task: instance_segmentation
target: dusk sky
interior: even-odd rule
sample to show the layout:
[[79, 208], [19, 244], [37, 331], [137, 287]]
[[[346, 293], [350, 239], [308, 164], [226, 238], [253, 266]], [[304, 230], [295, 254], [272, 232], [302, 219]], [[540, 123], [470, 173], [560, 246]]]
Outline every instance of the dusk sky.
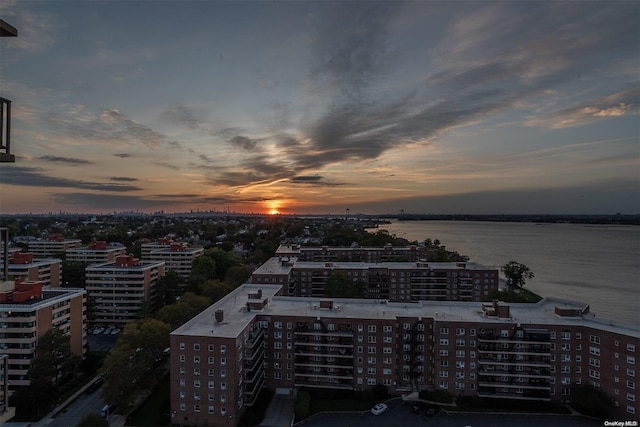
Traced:
[[0, 95], [12, 101], [12, 151], [17, 161], [0, 165], [0, 213], [75, 212], [229, 210], [239, 212], [322, 213], [467, 213], [634, 214], [640, 212], [640, 1], [579, 2], [453, 1], [374, 2], [286, 1], [15, 1], [1, 1], [0, 17], [18, 29], [18, 38], [0, 38]]

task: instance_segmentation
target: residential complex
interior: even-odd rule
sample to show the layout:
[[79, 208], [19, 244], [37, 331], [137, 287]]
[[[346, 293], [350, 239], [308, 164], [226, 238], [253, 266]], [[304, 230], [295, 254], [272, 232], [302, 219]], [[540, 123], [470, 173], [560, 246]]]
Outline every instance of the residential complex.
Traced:
[[391, 393], [405, 393], [426, 389], [445, 390], [454, 396], [462, 395], [547, 401], [570, 399], [570, 385], [591, 384], [614, 398], [616, 415], [620, 419], [634, 419], [639, 411], [635, 372], [640, 333], [637, 327], [601, 320], [590, 314], [586, 304], [547, 298], [536, 304], [517, 304], [437, 301], [395, 302], [365, 299], [339, 299], [283, 296], [288, 289], [283, 285], [245, 284], [171, 333], [171, 401], [172, 423], [186, 425], [236, 425], [245, 408], [253, 404], [261, 388], [281, 389], [293, 394], [302, 387], [361, 390], [383, 383]]
[[68, 288], [62, 289], [44, 288], [43, 283], [38, 281], [17, 281], [0, 282], [0, 353], [8, 356], [8, 384], [3, 384], [11, 393], [16, 387], [25, 386], [30, 383], [28, 372], [40, 338], [50, 329], [57, 328], [70, 336], [71, 351], [81, 357], [86, 351], [86, 339], [84, 326], [85, 316], [85, 290]]
[[37, 258], [56, 257], [70, 249], [82, 246], [82, 241], [79, 239], [66, 239], [60, 234], [50, 234], [46, 240], [30, 240], [28, 243], [28, 251], [31, 253]]
[[276, 252], [275, 256], [289, 256], [294, 257], [301, 261], [325, 262], [326, 261], [339, 262], [357, 262], [374, 263], [394, 261], [410, 261], [415, 262], [424, 259], [429, 259], [439, 250], [444, 250], [445, 246], [429, 247], [414, 245], [399, 247], [388, 244], [382, 247], [340, 247], [318, 246], [303, 246], [295, 244], [284, 244], [279, 246]]
[[[56, 288], [60, 286], [61, 280], [61, 260], [53, 258], [35, 259], [33, 254], [27, 252], [11, 251], [8, 256], [7, 273], [10, 278], [31, 281], [40, 281], [45, 286]], [[0, 266], [0, 270], [4, 275], [4, 263]]]
[[66, 260], [87, 263], [101, 263], [114, 261], [117, 256], [124, 255], [126, 254], [126, 249], [122, 244], [116, 243], [108, 243], [105, 241], [94, 241], [86, 247], [77, 247], [66, 250]]
[[200, 247], [188, 247], [185, 243], [171, 242], [168, 244], [161, 244], [159, 249], [157, 244], [152, 246], [142, 245], [144, 250], [142, 260], [159, 261], [164, 262], [166, 271], [173, 270], [182, 276], [188, 278], [191, 272], [193, 261], [204, 254], [204, 249]]
[[157, 302], [157, 286], [158, 280], [165, 275], [165, 262], [150, 261], [146, 262], [133, 257], [133, 255], [121, 255], [116, 257], [115, 261], [91, 265], [86, 268], [86, 290], [92, 303], [93, 320], [96, 324], [123, 325], [139, 318], [143, 310], [153, 310]]
[[290, 256], [272, 257], [254, 272], [251, 279], [251, 283], [282, 284], [286, 294], [291, 296], [318, 297], [324, 296], [327, 283], [334, 272], [344, 272], [352, 281], [366, 284], [367, 298], [394, 301], [416, 301], [425, 300], [448, 301], [480, 301], [487, 298], [491, 292], [498, 290], [499, 281], [498, 270], [470, 262], [384, 262], [374, 263], [358, 262], [302, 261]]

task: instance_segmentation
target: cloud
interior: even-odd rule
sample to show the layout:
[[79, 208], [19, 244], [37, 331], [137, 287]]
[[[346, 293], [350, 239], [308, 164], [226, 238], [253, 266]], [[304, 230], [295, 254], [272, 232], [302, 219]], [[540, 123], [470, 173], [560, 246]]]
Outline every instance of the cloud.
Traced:
[[140, 143], [147, 148], [158, 148], [160, 144], [169, 142], [166, 136], [132, 119], [125, 114], [116, 109], [103, 109], [97, 114], [82, 105], [77, 105], [64, 110], [52, 110], [46, 115], [45, 119], [55, 132], [67, 134], [73, 138], [78, 138], [82, 140], [124, 143], [128, 144]]
[[135, 182], [139, 180], [137, 178], [125, 177], [113, 177], [109, 178], [113, 181], [120, 182]]
[[2, 185], [12, 185], [38, 187], [71, 188], [100, 191], [126, 192], [140, 190], [141, 188], [129, 185], [101, 183], [71, 180], [71, 179], [48, 176], [43, 173], [44, 169], [40, 168], [29, 167], [13, 166], [10, 173], [2, 175]]
[[640, 109], [640, 87], [636, 87], [607, 96], [584, 101], [580, 104], [567, 108], [556, 111], [552, 111], [540, 116], [530, 117], [525, 123], [530, 126], [541, 126], [558, 129], [585, 125], [596, 121], [613, 117], [619, 117], [630, 114], [637, 114]]
[[54, 201], [66, 206], [77, 206], [86, 208], [92, 210], [100, 210], [111, 211], [115, 210], [160, 209], [172, 204], [167, 200], [154, 200], [143, 197], [127, 195], [115, 195], [87, 193], [57, 193], [53, 195]]
[[17, 50], [36, 51], [40, 51], [55, 42], [53, 35], [59, 33], [63, 28], [59, 20], [50, 14], [34, 11], [33, 9], [23, 8], [21, 2], [11, 0], [3, 1], [2, 8], [3, 19], [18, 30], [18, 37], [14, 37], [3, 39], [3, 43], [9, 47]]
[[256, 147], [258, 141], [247, 137], [238, 135], [233, 137], [229, 141], [231, 145], [242, 149], [248, 151], [253, 151]]
[[189, 129], [196, 130], [200, 128], [201, 120], [195, 110], [186, 106], [182, 103], [178, 103], [167, 109], [161, 114], [161, 118], [169, 122]]
[[72, 166], [87, 165], [95, 164], [95, 162], [81, 159], [53, 156], [46, 155], [48, 156], [42, 156], [37, 159], [42, 160], [49, 162], [53, 162], [62, 163]]
[[117, 153], [113, 155], [120, 158], [130, 158], [135, 157], [134, 155], [127, 153]]
[[322, 176], [318, 175], [314, 175], [308, 176], [301, 175], [299, 176], [295, 176], [290, 179], [290, 183], [300, 185], [312, 186], [325, 187], [330, 187], [344, 185], [343, 183], [335, 183], [326, 181]]

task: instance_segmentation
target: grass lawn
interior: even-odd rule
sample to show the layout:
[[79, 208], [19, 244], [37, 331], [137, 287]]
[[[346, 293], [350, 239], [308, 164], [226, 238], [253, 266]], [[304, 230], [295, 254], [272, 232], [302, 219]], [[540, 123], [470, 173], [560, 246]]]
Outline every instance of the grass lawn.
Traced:
[[145, 401], [131, 416], [131, 420], [127, 422], [127, 425], [136, 426], [166, 426], [170, 425], [169, 418], [162, 415], [168, 413], [169, 409], [169, 400], [170, 386], [169, 375], [167, 375], [158, 385]]

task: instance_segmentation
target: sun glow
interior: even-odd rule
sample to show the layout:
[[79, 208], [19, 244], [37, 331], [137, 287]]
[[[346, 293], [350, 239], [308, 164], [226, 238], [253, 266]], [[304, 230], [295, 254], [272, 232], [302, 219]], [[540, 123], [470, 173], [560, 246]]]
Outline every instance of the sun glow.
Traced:
[[267, 212], [271, 215], [276, 215], [280, 214], [280, 210], [282, 202], [281, 200], [270, 200], [266, 202]]

